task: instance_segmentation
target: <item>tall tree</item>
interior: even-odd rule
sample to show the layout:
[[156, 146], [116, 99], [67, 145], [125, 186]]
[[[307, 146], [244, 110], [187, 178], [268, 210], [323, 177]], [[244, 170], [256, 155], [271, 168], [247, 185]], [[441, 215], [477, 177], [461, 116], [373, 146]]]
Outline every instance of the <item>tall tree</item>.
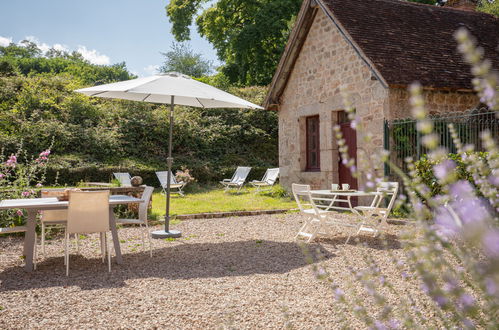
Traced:
[[289, 35], [292, 25], [303, 0], [219, 0], [212, 3], [209, 7], [202, 10], [202, 6], [211, 1], [207, 0], [171, 0], [166, 8], [169, 19], [173, 24], [172, 31], [177, 41], [190, 40], [190, 27], [195, 17], [198, 32], [210, 42], [216, 50], [218, 57], [226, 63], [221, 69], [231, 82], [243, 85], [264, 85], [270, 82]]
[[159, 70], [161, 72], [173, 72], [171, 71], [182, 73], [197, 78], [208, 75], [212, 72], [212, 65], [211, 61], [205, 60], [200, 53], [196, 53], [185, 43], [176, 43], [174, 42], [171, 47], [170, 51], [161, 54], [165, 57], [165, 61]]

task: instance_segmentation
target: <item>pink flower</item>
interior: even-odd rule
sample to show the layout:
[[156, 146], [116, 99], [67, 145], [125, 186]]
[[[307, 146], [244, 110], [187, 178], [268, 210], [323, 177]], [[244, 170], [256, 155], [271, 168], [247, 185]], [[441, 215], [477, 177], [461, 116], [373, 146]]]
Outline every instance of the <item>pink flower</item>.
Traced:
[[49, 155], [50, 155], [51, 151], [47, 149], [47, 150], [44, 151], [39, 154], [40, 158], [46, 160]]
[[8, 166], [15, 167], [17, 163], [17, 157], [15, 155], [11, 155], [7, 161], [6, 164]]
[[37, 183], [36, 186], [37, 187], [39, 188], [43, 186], [42, 185], [41, 183]]
[[19, 209], [19, 210], [16, 211], [17, 215], [19, 216], [23, 216], [24, 215], [23, 211]]
[[30, 196], [30, 192], [28, 191], [24, 191], [23, 193], [22, 191], [22, 196], [25, 197], [26, 197]]
[[4, 178], [6, 176], [4, 174], [0, 173], [0, 179]]

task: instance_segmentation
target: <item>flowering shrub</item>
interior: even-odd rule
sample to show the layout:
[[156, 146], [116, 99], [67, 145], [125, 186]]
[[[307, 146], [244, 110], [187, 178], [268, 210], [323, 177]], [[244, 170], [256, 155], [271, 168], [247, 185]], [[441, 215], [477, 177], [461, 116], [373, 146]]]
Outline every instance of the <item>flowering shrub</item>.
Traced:
[[196, 179], [190, 174], [190, 170], [184, 167], [181, 168], [183, 169], [177, 171], [175, 175], [177, 182], [183, 182], [187, 184], [188, 183], [192, 182], [196, 182]]
[[[432, 197], [436, 196], [442, 193], [442, 188], [436, 175], [442, 175], [441, 171], [453, 171], [452, 175], [456, 175], [455, 179], [460, 180], [468, 180], [472, 185], [474, 181], [471, 173], [467, 169], [466, 158], [472, 156], [468, 153], [463, 155], [464, 160], [460, 154], [449, 154], [439, 163], [425, 156], [418, 160], [414, 163], [415, 169], [415, 175], [422, 180], [425, 185], [430, 188]], [[477, 157], [487, 164], [487, 153], [483, 152], [479, 152], [476, 156]], [[447, 160], [451, 160], [451, 162], [447, 162]]]
[[[9, 156], [3, 155], [3, 150], [0, 156], [0, 199], [32, 198], [36, 196], [43, 185], [45, 178], [45, 174], [51, 151], [48, 149], [42, 152], [36, 157], [29, 157], [23, 149], [21, 145], [16, 153]], [[21, 209], [15, 210], [0, 211], [0, 227], [8, 227], [23, 224], [25, 221], [25, 212]]]
[[[464, 146], [459, 140], [453, 125], [448, 125], [458, 151], [456, 155], [449, 157], [448, 150], [441, 146], [425, 107], [421, 86], [415, 84], [410, 87], [412, 114], [418, 120], [417, 129], [422, 138], [422, 143], [429, 152], [426, 159], [416, 164], [411, 158], [406, 160], [410, 173], [406, 175], [390, 161], [386, 151], [378, 155], [358, 158], [364, 171], [358, 171], [356, 161], [348, 157], [348, 149], [338, 126], [334, 128], [342, 158], [355, 177], [366, 183], [364, 189], [373, 189], [381, 180], [379, 161], [384, 161], [399, 175], [405, 187], [405, 194], [398, 197], [397, 204], [410, 204], [412, 211], [410, 217], [415, 220], [414, 230], [402, 236], [405, 258], [392, 258], [403, 279], [419, 281], [422, 290], [433, 304], [432, 315], [425, 315], [407, 292], [398, 292], [383, 273], [383, 268], [369, 255], [364, 256], [366, 266], [352, 265], [350, 269], [354, 281], [362, 286], [365, 292], [361, 294], [352, 288], [354, 283], [335, 283], [326, 270], [316, 265], [312, 266], [318, 279], [330, 282], [336, 302], [347, 313], [351, 313], [372, 329], [390, 329], [420, 327], [427, 328], [496, 328], [499, 306], [499, 149], [489, 131], [482, 131], [481, 138], [487, 153], [481, 154], [475, 152], [472, 145]], [[498, 74], [490, 70], [490, 62], [482, 59], [483, 51], [476, 47], [474, 38], [463, 28], [454, 34], [459, 43], [459, 49], [471, 66], [475, 78], [472, 83], [482, 102], [499, 115]], [[361, 130], [363, 125], [356, 116], [354, 108], [346, 97], [346, 108], [354, 129]], [[396, 303], [389, 303], [388, 293], [397, 295]], [[368, 301], [372, 301], [378, 310], [364, 306]], [[373, 138], [366, 134], [364, 142], [368, 143]]]

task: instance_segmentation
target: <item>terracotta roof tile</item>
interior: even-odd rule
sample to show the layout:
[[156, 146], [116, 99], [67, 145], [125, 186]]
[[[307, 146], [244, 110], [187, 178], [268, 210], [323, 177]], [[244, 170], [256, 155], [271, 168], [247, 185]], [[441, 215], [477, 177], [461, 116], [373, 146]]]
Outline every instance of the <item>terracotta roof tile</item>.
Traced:
[[477, 38], [479, 45], [485, 49], [485, 57], [491, 60], [495, 69], [499, 69], [499, 19], [487, 14], [393, 0], [320, 0], [330, 11], [373, 64], [390, 86], [405, 86], [415, 81], [419, 81], [426, 87], [458, 89], [472, 89], [470, 67], [463, 61], [462, 57], [457, 51], [457, 44], [452, 35], [461, 26], [465, 27]]

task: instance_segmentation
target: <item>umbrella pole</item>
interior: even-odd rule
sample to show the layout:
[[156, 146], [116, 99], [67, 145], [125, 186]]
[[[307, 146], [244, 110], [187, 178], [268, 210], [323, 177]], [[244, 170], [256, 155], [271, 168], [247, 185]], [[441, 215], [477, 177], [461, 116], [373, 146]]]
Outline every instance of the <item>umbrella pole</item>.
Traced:
[[168, 153], [167, 162], [168, 169], [167, 178], [166, 204], [165, 223], [165, 230], [152, 231], [152, 238], [177, 238], [181, 237], [181, 232], [176, 230], [169, 230], [170, 214], [170, 198], [171, 194], [170, 189], [172, 170], [172, 165], [173, 161], [172, 154], [172, 141], [173, 137], [174, 115], [174, 97], [172, 94], [171, 99], [170, 111], [169, 124], [170, 127], [169, 132]]

